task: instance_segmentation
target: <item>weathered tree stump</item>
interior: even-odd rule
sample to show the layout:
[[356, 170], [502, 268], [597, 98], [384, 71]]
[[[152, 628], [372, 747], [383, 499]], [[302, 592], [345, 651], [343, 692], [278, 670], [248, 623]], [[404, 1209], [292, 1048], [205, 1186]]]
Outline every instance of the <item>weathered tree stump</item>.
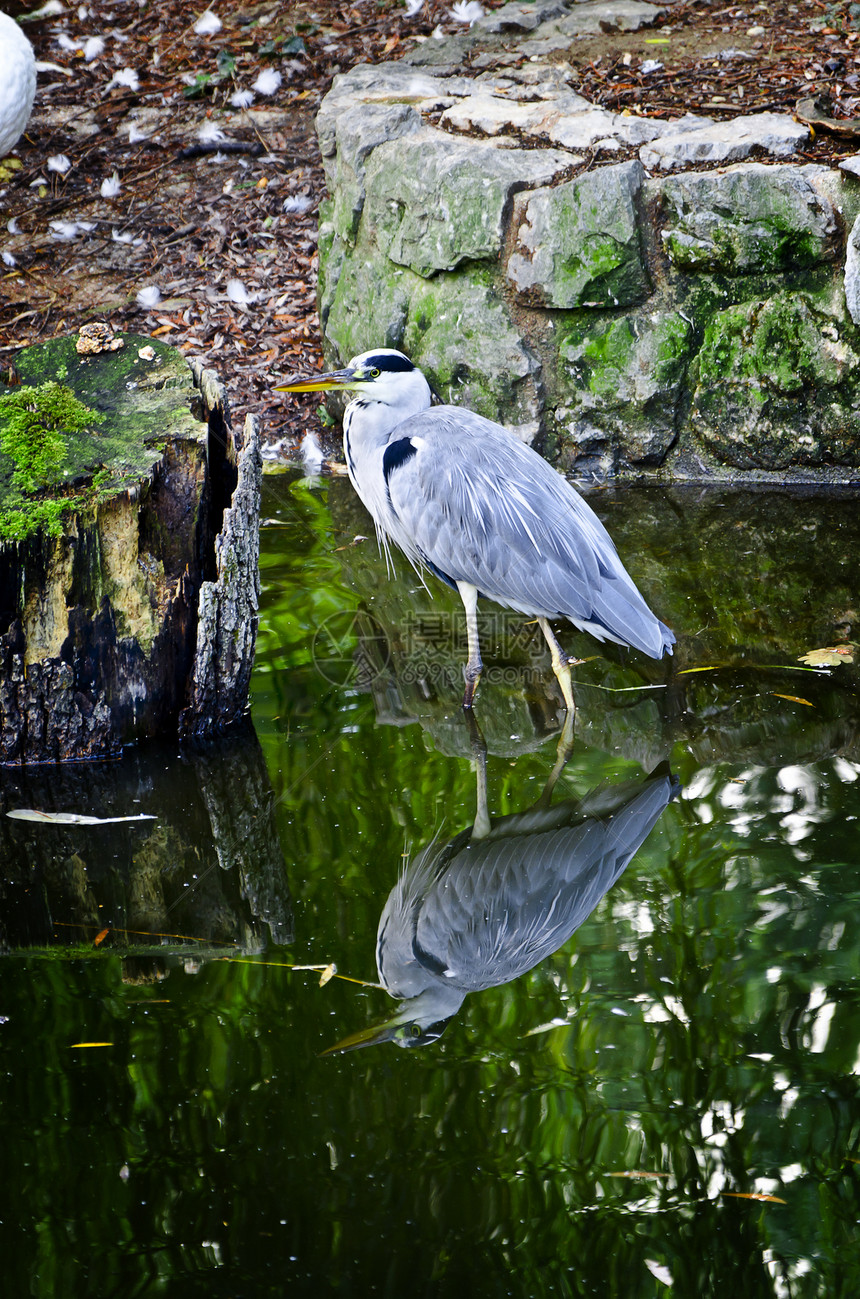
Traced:
[[[238, 719], [245, 711], [257, 627], [259, 495], [261, 476], [258, 429], [250, 416], [240, 434], [232, 429], [223, 390], [214, 375], [161, 342], [92, 326], [90, 339], [71, 336], [27, 349], [15, 360], [22, 387], [0, 388], [0, 763], [25, 763], [113, 756], [127, 743], [146, 738], [203, 736]], [[21, 404], [36, 409], [32, 428], [21, 424]], [[67, 389], [87, 409], [67, 411]]]

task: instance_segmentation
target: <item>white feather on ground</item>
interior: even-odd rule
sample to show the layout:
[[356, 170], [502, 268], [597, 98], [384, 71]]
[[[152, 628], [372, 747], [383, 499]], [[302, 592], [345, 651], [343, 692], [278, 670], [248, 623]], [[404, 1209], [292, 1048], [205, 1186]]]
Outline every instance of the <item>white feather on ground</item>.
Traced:
[[253, 90], [262, 95], [269, 96], [274, 94], [281, 84], [282, 77], [280, 72], [272, 68], [265, 68], [259, 74], [252, 86]]
[[116, 72], [107, 86], [107, 90], [117, 87], [124, 87], [134, 91], [139, 90], [139, 78], [137, 73], [134, 69], [126, 67]]
[[100, 36], [94, 36], [87, 39], [84, 46], [84, 58], [85, 62], [90, 63], [100, 56], [104, 52], [105, 46], [105, 40]]
[[221, 30], [222, 24], [221, 20], [208, 8], [201, 16], [194, 25], [194, 30], [197, 35], [212, 35]]
[[145, 308], [149, 308], [157, 306], [161, 300], [161, 293], [157, 286], [153, 285], [149, 285], [140, 289], [136, 296], [136, 300], [139, 306]]

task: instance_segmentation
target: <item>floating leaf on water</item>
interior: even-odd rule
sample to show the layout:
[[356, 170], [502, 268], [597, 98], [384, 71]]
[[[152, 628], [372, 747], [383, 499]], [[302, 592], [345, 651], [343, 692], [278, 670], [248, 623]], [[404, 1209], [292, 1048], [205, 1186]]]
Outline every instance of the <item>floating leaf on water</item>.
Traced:
[[545, 1033], [562, 1026], [567, 1026], [570, 1022], [566, 1019], [561, 1017], [557, 1017], [552, 1020], [532, 1028], [527, 1031], [524, 1036], [529, 1037]]
[[720, 1194], [727, 1197], [783, 1204], [787, 1204], [785, 1200], [770, 1194], [760, 1193], [747, 1193], [723, 1191]]
[[853, 663], [853, 645], [842, 645], [815, 649], [799, 657], [798, 661], [811, 666], [836, 666], [843, 663]]
[[322, 987], [326, 985], [334, 976], [336, 972], [336, 967], [334, 963], [331, 963], [326, 966], [321, 975], [319, 982], [319, 986]]
[[151, 814], [140, 814], [129, 816], [124, 816], [101, 818], [79, 814], [58, 812], [54, 813], [31, 809], [15, 809], [7, 812], [9, 818], [28, 822], [63, 825], [98, 825], [122, 822], [137, 822], [158, 818]]
[[97, 1048], [106, 1047], [113, 1047], [113, 1042], [104, 1041], [98, 1042], [93, 1042], [81, 1042], [70, 1044], [69, 1049]]
[[671, 1273], [666, 1266], [657, 1262], [657, 1261], [645, 1258], [644, 1263], [653, 1276], [669, 1288], [673, 1285], [673, 1278]]
[[667, 1178], [671, 1175], [665, 1172], [661, 1172], [641, 1170], [627, 1170], [625, 1171], [608, 1172], [607, 1176], [621, 1178], [631, 1178], [654, 1179]]
[[814, 707], [813, 703], [805, 698], [781, 693], [782, 692], [771, 692], [773, 696], [810, 707]]
[[94, 940], [93, 946], [97, 947], [103, 942], [110, 932], [110, 928], [103, 928], [97, 935]]

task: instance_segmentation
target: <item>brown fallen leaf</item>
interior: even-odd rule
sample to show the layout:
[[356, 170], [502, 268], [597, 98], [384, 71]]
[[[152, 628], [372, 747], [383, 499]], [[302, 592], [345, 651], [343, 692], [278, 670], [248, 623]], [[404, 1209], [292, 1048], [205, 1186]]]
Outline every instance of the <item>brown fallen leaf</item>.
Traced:
[[110, 928], [103, 928], [96, 936], [93, 943], [93, 947], [97, 947], [103, 942], [110, 932]]
[[853, 645], [841, 645], [814, 649], [799, 657], [798, 661], [814, 667], [821, 666], [834, 666], [844, 663], [853, 663]]
[[70, 1044], [69, 1049], [99, 1048], [104, 1047], [112, 1047], [114, 1042], [105, 1041], [95, 1042], [81, 1042]]
[[334, 963], [331, 963], [325, 967], [320, 977], [319, 986], [323, 987], [333, 978], [336, 973], [336, 967]]
[[726, 1197], [746, 1199], [749, 1200], [769, 1202], [781, 1204], [786, 1204], [787, 1202], [779, 1197], [763, 1193], [748, 1193], [723, 1191], [719, 1193]]
[[814, 707], [811, 701], [801, 697], [780, 693], [782, 692], [771, 692], [772, 695], [779, 698], [805, 705], [805, 706]]

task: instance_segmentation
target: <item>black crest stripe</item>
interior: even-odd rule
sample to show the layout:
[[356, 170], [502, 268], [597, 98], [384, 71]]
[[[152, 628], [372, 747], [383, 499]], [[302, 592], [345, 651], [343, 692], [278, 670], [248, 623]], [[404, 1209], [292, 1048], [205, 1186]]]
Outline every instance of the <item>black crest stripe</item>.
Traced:
[[381, 353], [366, 357], [363, 363], [364, 368], [376, 368], [383, 372], [411, 372], [416, 368], [406, 356]]

